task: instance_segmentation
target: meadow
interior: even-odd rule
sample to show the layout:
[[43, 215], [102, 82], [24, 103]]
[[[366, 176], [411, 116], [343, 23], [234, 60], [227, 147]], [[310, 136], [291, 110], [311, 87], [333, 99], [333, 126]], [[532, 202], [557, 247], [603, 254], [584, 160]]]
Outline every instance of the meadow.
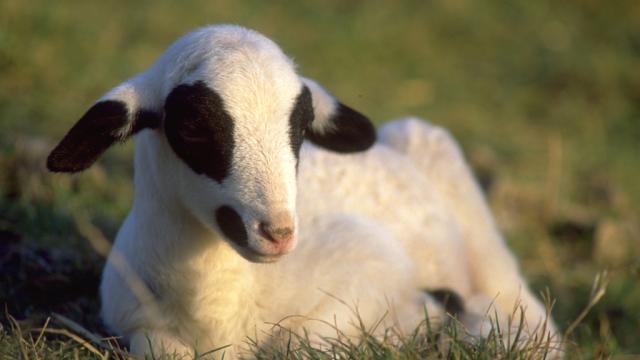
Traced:
[[[412, 113], [448, 128], [461, 144], [480, 181], [509, 244], [520, 260], [521, 269], [536, 292], [548, 292], [555, 301], [552, 314], [561, 329], [568, 330], [567, 358], [588, 359], [640, 354], [640, 3], [634, 0], [510, 1], [435, 0], [425, 1], [219, 1], [85, 1], [1, 0], [0, 5], [0, 307], [0, 358], [99, 358], [78, 340], [104, 333], [97, 316], [99, 306], [96, 294], [103, 259], [87, 240], [94, 229], [112, 240], [132, 201], [132, 141], [110, 150], [93, 169], [73, 176], [48, 174], [43, 164], [49, 150], [96, 99], [117, 83], [147, 67], [176, 37], [200, 25], [223, 22], [237, 23], [260, 31], [276, 41], [296, 61], [301, 72], [320, 81], [346, 103], [366, 113], [377, 123]], [[606, 292], [583, 318], [595, 277], [606, 270]], [[383, 351], [379, 357], [355, 348], [344, 354], [356, 358], [413, 358], [424, 353]], [[451, 354], [452, 358], [493, 358], [477, 349]], [[57, 334], [31, 331], [43, 327], [63, 331]], [[526, 358], [525, 354], [501, 354], [508, 358]], [[94, 334], [85, 334], [73, 324], [81, 326]], [[311, 351], [304, 356], [324, 358]]]

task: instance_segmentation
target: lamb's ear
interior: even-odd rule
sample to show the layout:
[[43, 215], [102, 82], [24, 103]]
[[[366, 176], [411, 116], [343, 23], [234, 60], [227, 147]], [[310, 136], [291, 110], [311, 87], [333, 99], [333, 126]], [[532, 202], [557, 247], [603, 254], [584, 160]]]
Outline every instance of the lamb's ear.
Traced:
[[141, 91], [141, 86], [130, 80], [113, 89], [99, 100], [81, 117], [49, 155], [47, 159], [47, 166], [50, 171], [57, 172], [76, 172], [84, 170], [91, 166], [100, 156], [107, 149], [115, 142], [124, 140], [144, 128], [156, 128], [160, 122], [160, 115], [142, 107], [145, 99]]
[[306, 78], [302, 78], [303, 82], [311, 92], [315, 118], [311, 126], [307, 129], [306, 137], [315, 144], [333, 151], [344, 153], [358, 152], [366, 150], [372, 146], [376, 140], [376, 131], [374, 125], [367, 117], [353, 109], [341, 103], [322, 87], [314, 81]]

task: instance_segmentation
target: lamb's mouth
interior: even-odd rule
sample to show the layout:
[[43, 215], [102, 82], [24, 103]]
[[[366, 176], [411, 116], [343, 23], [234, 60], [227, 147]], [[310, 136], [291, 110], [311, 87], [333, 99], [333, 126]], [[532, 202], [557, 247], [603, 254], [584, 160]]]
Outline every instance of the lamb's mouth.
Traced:
[[258, 263], [272, 263], [276, 262], [281, 259], [284, 254], [264, 254], [257, 251], [248, 246], [238, 249], [237, 247], [236, 249], [242, 257], [251, 262]]

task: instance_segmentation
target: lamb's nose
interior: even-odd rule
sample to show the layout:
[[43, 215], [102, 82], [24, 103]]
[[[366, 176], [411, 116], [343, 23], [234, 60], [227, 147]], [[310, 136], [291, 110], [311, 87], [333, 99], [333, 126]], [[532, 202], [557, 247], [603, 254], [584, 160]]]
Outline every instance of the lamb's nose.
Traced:
[[259, 228], [261, 235], [268, 240], [274, 243], [279, 244], [284, 244], [289, 243], [292, 239], [294, 234], [294, 230], [293, 226], [278, 226], [278, 224], [274, 224], [267, 222], [260, 222]]

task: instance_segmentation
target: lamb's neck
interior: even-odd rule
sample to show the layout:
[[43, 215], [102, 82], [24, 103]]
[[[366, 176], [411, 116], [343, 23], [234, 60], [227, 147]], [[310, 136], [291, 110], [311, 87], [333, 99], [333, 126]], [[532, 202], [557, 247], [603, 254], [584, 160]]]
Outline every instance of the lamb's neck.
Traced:
[[161, 264], [161, 268], [193, 270], [201, 268], [210, 271], [211, 266], [233, 269], [248, 268], [247, 262], [224, 241], [219, 234], [206, 227], [189, 211], [182, 204], [172, 191], [166, 188], [165, 184], [157, 179], [160, 175], [153, 171], [158, 169], [149, 159], [140, 159], [136, 153], [136, 163], [134, 203], [128, 221], [132, 223], [129, 230], [139, 251], [133, 252], [142, 256], [151, 257], [151, 264]]
[[[136, 199], [132, 212], [141, 228], [145, 229], [144, 235], [146, 243], [138, 254], [147, 259], [148, 266], [141, 262], [137, 263], [139, 272], [156, 295], [173, 309], [177, 307], [187, 313], [189, 321], [179, 324], [184, 334], [190, 334], [195, 331], [193, 338], [198, 338], [199, 332], [213, 334], [210, 338], [202, 339], [203, 352], [221, 344], [241, 344], [244, 336], [251, 329], [243, 327], [254, 323], [257, 310], [254, 302], [256, 289], [253, 267], [216, 234], [203, 226], [189, 213], [177, 207], [158, 203], [159, 196], [136, 194]], [[215, 329], [208, 328], [215, 325]]]

